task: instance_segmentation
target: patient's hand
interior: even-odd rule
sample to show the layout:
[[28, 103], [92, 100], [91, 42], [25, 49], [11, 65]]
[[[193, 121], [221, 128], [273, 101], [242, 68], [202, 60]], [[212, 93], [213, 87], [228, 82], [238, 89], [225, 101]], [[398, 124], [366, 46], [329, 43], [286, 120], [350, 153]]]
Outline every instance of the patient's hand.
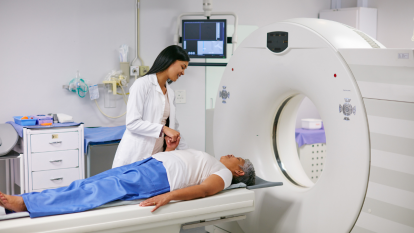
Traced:
[[171, 193], [166, 193], [148, 199], [140, 203], [139, 206], [145, 207], [146, 206], [156, 206], [150, 211], [153, 212], [160, 207], [164, 205], [169, 203], [171, 201], [170, 194]]
[[176, 141], [174, 142], [172, 142], [172, 138], [168, 136], [165, 136], [165, 140], [167, 145], [167, 147], [165, 151], [171, 151], [175, 150], [178, 145], [179, 145], [180, 139], [182, 137], [178, 137]]

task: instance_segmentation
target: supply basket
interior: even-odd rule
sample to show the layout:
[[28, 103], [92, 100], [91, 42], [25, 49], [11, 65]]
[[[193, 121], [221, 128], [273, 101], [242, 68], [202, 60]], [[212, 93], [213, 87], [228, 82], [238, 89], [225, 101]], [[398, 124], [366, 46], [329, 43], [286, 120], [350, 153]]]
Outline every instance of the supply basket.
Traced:
[[[37, 121], [37, 117], [35, 116], [28, 116], [29, 119], [24, 119], [20, 119], [24, 116], [14, 116], [13, 119], [14, 117], [14, 121], [17, 125], [18, 124], [22, 126], [29, 126], [36, 125]], [[32, 119], [29, 118], [34, 118]]]
[[37, 116], [38, 120], [38, 124], [41, 125], [46, 123], [47, 124], [53, 124], [53, 117], [51, 116], [39, 115]]

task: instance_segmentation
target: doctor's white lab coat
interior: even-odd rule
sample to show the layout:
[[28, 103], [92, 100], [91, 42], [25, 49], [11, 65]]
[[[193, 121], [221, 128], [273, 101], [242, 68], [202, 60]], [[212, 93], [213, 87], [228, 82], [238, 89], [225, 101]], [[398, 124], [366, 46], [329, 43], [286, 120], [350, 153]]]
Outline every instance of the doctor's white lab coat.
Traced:
[[[150, 74], [136, 80], [130, 89], [130, 93], [127, 106], [126, 121], [126, 130], [117, 149], [112, 168], [129, 164], [150, 157], [154, 148], [156, 140], [159, 136], [163, 125], [161, 123], [166, 99], [159, 85], [155, 74]], [[176, 118], [175, 107], [175, 99], [174, 92], [167, 82], [166, 85], [170, 106], [169, 127], [178, 131], [179, 124]], [[186, 149], [188, 148], [182, 136], [177, 149]]]

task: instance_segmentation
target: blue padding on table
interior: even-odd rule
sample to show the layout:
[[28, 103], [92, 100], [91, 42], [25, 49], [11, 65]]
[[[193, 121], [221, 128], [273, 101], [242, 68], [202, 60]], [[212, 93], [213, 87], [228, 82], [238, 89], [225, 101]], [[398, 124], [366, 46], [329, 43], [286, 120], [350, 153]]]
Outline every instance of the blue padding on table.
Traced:
[[104, 144], [110, 142], [116, 141], [122, 139], [122, 137], [126, 129], [126, 125], [121, 125], [123, 126], [109, 127], [85, 128], [84, 131], [84, 150], [86, 155], [88, 152], [88, 145], [91, 144]]
[[79, 126], [80, 124], [84, 124], [82, 122], [78, 123], [80, 122], [61, 123], [53, 123], [52, 125], [48, 126], [37, 125], [29, 126], [23, 126], [19, 125], [12, 121], [5, 122], [9, 124], [10, 124], [14, 127], [16, 131], [19, 135], [21, 137], [23, 137], [23, 128], [32, 128], [30, 129], [37, 128], [47, 128], [62, 127], [75, 126]]
[[47, 189], [41, 192], [25, 193], [21, 195], [23, 199], [31, 218], [61, 214], [74, 213], [92, 209], [115, 200], [122, 200], [127, 201], [141, 199], [159, 195], [170, 191], [170, 186], [168, 181], [167, 172], [162, 162], [150, 157], [149, 158], [130, 164], [105, 171], [97, 175], [84, 179], [74, 181], [69, 186], [52, 189]]
[[295, 131], [295, 138], [298, 145], [300, 148], [302, 145], [309, 144], [322, 143], [326, 143], [326, 139], [325, 132], [324, 128], [315, 130], [311, 130], [299, 128], [298, 127]]

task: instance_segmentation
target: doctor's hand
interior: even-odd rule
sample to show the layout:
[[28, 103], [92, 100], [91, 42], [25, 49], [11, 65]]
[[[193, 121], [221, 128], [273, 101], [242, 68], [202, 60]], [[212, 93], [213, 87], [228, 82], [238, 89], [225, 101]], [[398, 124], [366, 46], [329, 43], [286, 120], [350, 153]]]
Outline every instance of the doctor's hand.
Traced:
[[181, 134], [177, 131], [166, 126], [163, 127], [163, 133], [164, 131], [165, 135], [170, 137], [172, 141], [172, 142], [176, 142], [177, 139], [180, 135]]
[[171, 200], [170, 195], [171, 197], [170, 193], [166, 193], [148, 199], [140, 203], [139, 206], [143, 207], [150, 206], [156, 206], [150, 211], [153, 212], [163, 205], [168, 204]]
[[176, 141], [174, 142], [173, 143], [171, 137], [167, 136], [165, 136], [166, 145], [167, 145], [165, 152], [166, 151], [172, 151], [176, 149], [176, 148], [179, 144], [181, 137], [178, 137]]

